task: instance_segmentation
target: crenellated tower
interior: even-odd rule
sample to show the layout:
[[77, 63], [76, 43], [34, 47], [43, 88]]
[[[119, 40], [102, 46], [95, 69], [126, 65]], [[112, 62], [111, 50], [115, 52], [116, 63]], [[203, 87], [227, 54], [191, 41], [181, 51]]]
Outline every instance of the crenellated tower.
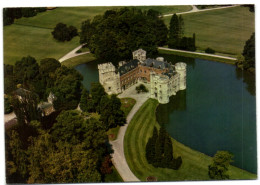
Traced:
[[110, 62], [108, 63], [100, 64], [98, 65], [99, 75], [99, 81], [103, 86], [105, 90], [108, 94], [117, 94], [121, 92], [120, 81], [120, 77], [119, 73], [116, 73], [116, 69], [114, 65]]

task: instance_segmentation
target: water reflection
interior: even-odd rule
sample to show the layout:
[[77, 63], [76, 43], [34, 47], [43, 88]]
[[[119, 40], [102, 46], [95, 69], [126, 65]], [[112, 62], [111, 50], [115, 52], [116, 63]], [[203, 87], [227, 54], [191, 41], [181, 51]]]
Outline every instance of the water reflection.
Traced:
[[174, 96], [171, 96], [170, 98], [170, 102], [167, 104], [159, 104], [159, 105], [156, 110], [156, 116], [157, 122], [161, 125], [165, 125], [163, 124], [169, 123], [169, 120], [171, 112], [176, 111], [185, 111], [186, 109], [186, 90], [184, 90], [177, 92], [178, 93]]
[[238, 80], [243, 79], [243, 83], [244, 81], [247, 85], [246, 88], [249, 93], [254, 96], [256, 95], [256, 90], [255, 79], [255, 75], [247, 71], [244, 71], [240, 69], [236, 68], [236, 76]]

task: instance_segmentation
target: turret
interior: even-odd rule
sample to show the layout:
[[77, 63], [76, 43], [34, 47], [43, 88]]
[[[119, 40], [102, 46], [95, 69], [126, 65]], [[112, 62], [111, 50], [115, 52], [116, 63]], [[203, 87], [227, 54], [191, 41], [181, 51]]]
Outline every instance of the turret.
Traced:
[[178, 63], [176, 63], [175, 66], [175, 70], [179, 75], [180, 73], [180, 85], [179, 83], [180, 90], [182, 90], [186, 89], [186, 63], [180, 62]]
[[132, 53], [133, 55], [133, 59], [136, 59], [140, 61], [140, 62], [144, 62], [142, 61], [146, 60], [146, 51], [141, 49], [139, 49], [137, 50]]

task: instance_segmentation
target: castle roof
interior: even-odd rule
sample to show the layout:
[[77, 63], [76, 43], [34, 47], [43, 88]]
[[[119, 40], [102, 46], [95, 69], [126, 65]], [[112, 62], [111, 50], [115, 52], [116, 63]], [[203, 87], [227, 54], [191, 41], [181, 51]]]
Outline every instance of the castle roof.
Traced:
[[120, 74], [121, 75], [122, 75], [132, 70], [138, 66], [139, 60], [135, 59], [133, 60], [131, 60], [131, 61], [127, 63], [122, 66], [120, 66], [118, 70]]
[[149, 58], [145, 60], [141, 65], [160, 69], [170, 68], [171, 66], [170, 64], [164, 61], [159, 61], [155, 59], [151, 59]]

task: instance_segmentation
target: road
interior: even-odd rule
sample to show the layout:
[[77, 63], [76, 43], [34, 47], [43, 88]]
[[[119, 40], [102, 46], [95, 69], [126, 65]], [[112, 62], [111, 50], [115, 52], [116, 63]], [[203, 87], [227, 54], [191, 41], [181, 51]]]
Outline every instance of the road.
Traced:
[[210, 56], [223, 59], [227, 59], [236, 61], [237, 59], [235, 58], [223, 56], [211, 54], [205, 53], [196, 52], [188, 51], [183, 50], [173, 49], [162, 47], [158, 47], [158, 49], [172, 51], [177, 51], [183, 53], [195, 54], [205, 56]]
[[140, 181], [132, 172], [129, 167], [125, 158], [124, 151], [124, 137], [128, 126], [130, 122], [135, 114], [143, 104], [149, 97], [149, 93], [139, 94], [137, 94], [135, 89], [136, 85], [134, 85], [128, 89], [118, 96], [120, 98], [128, 97], [132, 98], [136, 100], [136, 103], [130, 112], [127, 117], [127, 122], [124, 126], [120, 127], [117, 138], [116, 140], [110, 142], [114, 151], [112, 155], [112, 161], [117, 170], [124, 181], [129, 182], [135, 182]]

